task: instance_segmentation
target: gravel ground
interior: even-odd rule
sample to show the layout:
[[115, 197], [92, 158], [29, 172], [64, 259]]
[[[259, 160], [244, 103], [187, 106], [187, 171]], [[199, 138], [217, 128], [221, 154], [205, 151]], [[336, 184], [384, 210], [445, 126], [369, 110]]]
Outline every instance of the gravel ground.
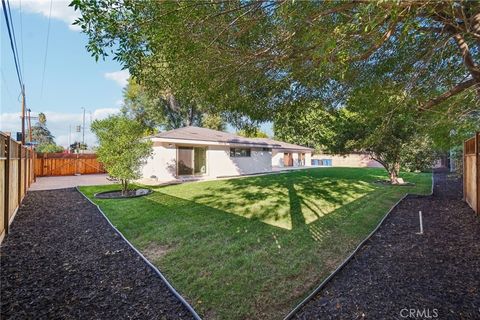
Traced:
[[95, 207], [74, 189], [28, 192], [11, 227], [11, 232], [0, 246], [0, 319], [37, 319], [56, 318], [81, 319], [192, 319], [192, 315], [171, 292], [159, 276], [114, 232]]
[[[424, 319], [428, 318], [449, 319], [480, 319], [480, 216], [475, 214], [462, 199], [462, 186], [461, 181], [443, 173], [436, 173], [435, 178], [434, 196], [420, 197], [409, 196], [394, 209], [379, 230], [326, 286], [293, 317], [297, 319], [403, 319], [407, 318]], [[418, 210], [423, 212], [424, 228], [424, 235], [415, 234], [419, 231]]]

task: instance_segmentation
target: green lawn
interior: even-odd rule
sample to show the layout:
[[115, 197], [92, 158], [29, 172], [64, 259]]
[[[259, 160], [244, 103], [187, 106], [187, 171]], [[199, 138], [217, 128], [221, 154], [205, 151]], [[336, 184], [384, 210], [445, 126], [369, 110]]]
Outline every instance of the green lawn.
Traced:
[[[176, 288], [188, 300], [201, 316], [210, 319], [279, 319], [284, 316], [342, 261], [374, 227], [392, 205], [406, 193], [428, 194], [431, 187], [431, 174], [402, 173], [402, 178], [417, 185], [412, 187], [379, 185], [371, 182], [387, 177], [383, 169], [335, 168], [316, 168], [279, 174], [226, 180], [200, 182], [155, 188], [153, 193], [146, 197], [121, 200], [94, 200], [107, 215], [114, 225], [162, 271]], [[95, 192], [118, 188], [110, 185], [80, 188], [90, 199]]]

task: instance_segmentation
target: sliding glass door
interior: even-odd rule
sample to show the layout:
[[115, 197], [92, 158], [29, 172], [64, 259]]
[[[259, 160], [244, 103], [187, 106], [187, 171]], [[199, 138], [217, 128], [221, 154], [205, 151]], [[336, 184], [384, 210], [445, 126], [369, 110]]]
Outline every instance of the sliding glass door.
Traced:
[[177, 156], [177, 165], [178, 175], [193, 175], [193, 148], [191, 147], [178, 147]]
[[179, 176], [192, 175], [202, 175], [206, 174], [206, 148], [202, 147], [178, 147], [177, 152], [177, 173]]
[[201, 175], [206, 174], [206, 148], [200, 147], [195, 147], [194, 150], [194, 175]]

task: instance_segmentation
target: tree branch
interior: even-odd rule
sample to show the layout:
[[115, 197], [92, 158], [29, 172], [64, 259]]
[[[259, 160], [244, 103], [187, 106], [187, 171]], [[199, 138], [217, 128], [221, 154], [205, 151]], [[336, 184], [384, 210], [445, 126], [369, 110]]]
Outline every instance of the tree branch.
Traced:
[[480, 85], [480, 83], [476, 81], [476, 80], [472, 78], [472, 79], [462, 82], [439, 96], [430, 100], [423, 104], [419, 107], [421, 110], [428, 110], [444, 101], [453, 96], [475, 85]]
[[480, 81], [480, 70], [474, 61], [470, 51], [469, 47], [464, 38], [462, 34], [458, 33], [456, 33], [453, 37], [462, 55], [464, 64], [465, 65], [467, 69], [475, 80]]
[[394, 31], [397, 25], [397, 20], [393, 20], [390, 24], [388, 29], [383, 35], [379, 42], [375, 44], [371, 47], [365, 52], [359, 56], [355, 57], [349, 60], [352, 61], [362, 61], [367, 59], [373, 54], [390, 38]]

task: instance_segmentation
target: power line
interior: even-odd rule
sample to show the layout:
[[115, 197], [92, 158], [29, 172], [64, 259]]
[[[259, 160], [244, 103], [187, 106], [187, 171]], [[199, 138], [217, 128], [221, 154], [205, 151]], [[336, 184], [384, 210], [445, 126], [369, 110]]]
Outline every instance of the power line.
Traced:
[[6, 21], [10, 44], [14, 59], [17, 76], [19, 83], [21, 91], [23, 92], [23, 79], [21, 75], [21, 71], [18, 59], [18, 56], [15, 49], [16, 47], [16, 42], [15, 37], [11, 34], [13, 34], [13, 25], [10, 20], [7, 12], [7, 8], [8, 0], [7, 1], [7, 5], [5, 1], [6, 0], [2, 0], [2, 6], [4, 14]]
[[47, 58], [49, 43], [49, 38], [51, 21], [51, 17], [53, 0], [51, 0], [50, 3], [49, 16], [47, 32], [46, 43], [44, 59], [43, 71], [42, 76], [41, 88], [41, 92], [40, 96], [41, 98], [43, 97], [44, 83], [46, 66]]
[[24, 53], [23, 34], [23, 19], [22, 12], [23, 14], [22, 8], [22, 4], [21, 0], [19, 0], [20, 21], [20, 29], [21, 45], [21, 49], [22, 51], [21, 56], [22, 64], [21, 62], [21, 67], [23, 72], [23, 76], [25, 76], [24, 57]]
[[[7, 0], [7, 4], [8, 12], [10, 20], [11, 28], [12, 31], [15, 48], [16, 57], [19, 64], [20, 65], [19, 53], [17, 45], [15, 29], [14, 27], [10, 4], [9, 0]], [[20, 73], [22, 77], [22, 83], [24, 83], [23, 78], [23, 65], [21, 69], [20, 67]]]

